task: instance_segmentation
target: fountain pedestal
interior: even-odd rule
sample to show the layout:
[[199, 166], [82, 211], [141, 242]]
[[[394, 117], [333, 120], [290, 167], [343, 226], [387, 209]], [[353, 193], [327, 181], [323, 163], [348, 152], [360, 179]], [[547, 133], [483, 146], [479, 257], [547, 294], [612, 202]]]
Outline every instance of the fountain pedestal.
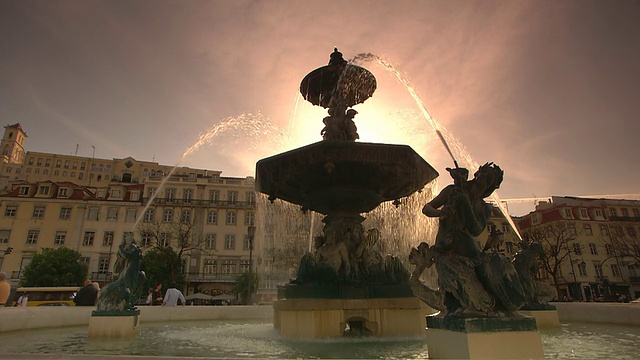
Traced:
[[445, 317], [429, 316], [427, 320], [427, 345], [430, 358], [441, 359], [544, 359], [541, 337], [536, 328], [536, 320], [528, 317], [520, 318], [501, 318], [489, 317], [485, 318], [449, 316]]
[[137, 336], [139, 330], [140, 310], [136, 310], [132, 311], [93, 311], [89, 323], [88, 337], [92, 338], [110, 338], [114, 339], [131, 338]]
[[278, 290], [278, 301], [274, 303], [275, 320], [274, 325], [285, 338], [333, 338], [345, 335], [411, 336], [425, 334], [423, 318], [431, 310], [412, 294], [408, 283], [409, 273], [397, 257], [381, 253], [378, 245], [379, 229], [369, 229], [370, 235], [365, 236], [362, 214], [372, 211], [383, 202], [392, 201], [398, 206], [401, 199], [419, 191], [438, 176], [437, 171], [409, 146], [399, 145], [355, 142], [359, 137], [354, 120], [357, 111], [348, 108], [364, 101], [372, 95], [377, 85], [375, 78], [368, 70], [348, 63], [335, 48], [328, 65], [314, 70], [302, 80], [300, 92], [307, 101], [328, 109], [328, 116], [323, 119], [322, 141], [260, 160], [256, 165], [256, 190], [267, 195], [272, 202], [278, 199], [300, 206], [302, 211], [310, 210], [324, 215], [322, 235], [315, 237], [317, 249], [304, 255], [299, 264], [296, 279]]
[[558, 313], [556, 309], [537, 310], [535, 309], [520, 309], [519, 312], [520, 314], [534, 318], [539, 329], [540, 328], [556, 328], [560, 327], [560, 323]]
[[351, 335], [356, 336], [362, 335], [385, 336], [405, 336], [409, 337], [425, 335], [425, 326], [422, 320], [428, 314], [436, 312], [414, 296], [404, 298], [348, 299], [299, 299], [279, 300], [274, 303], [274, 327], [279, 330], [282, 336], [287, 338], [310, 339], [334, 338]]

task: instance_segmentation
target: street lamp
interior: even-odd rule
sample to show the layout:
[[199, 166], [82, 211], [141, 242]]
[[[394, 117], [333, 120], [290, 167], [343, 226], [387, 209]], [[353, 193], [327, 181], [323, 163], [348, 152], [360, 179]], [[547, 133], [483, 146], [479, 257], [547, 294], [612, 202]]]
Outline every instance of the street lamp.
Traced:
[[248, 303], [251, 304], [253, 288], [253, 281], [254, 283], [253, 274], [253, 263], [252, 259], [253, 251], [253, 242], [255, 235], [256, 227], [253, 225], [249, 225], [247, 228], [248, 233], [249, 251], [249, 280]]
[[[578, 295], [579, 299], [577, 300], [583, 300], [582, 286], [577, 282], [577, 278], [575, 272], [574, 264], [578, 262], [578, 259], [574, 260], [571, 255], [572, 251], [569, 248], [568, 243], [565, 243], [566, 248], [568, 253], [571, 269], [571, 273], [573, 277], [574, 283], [572, 284], [574, 284], [573, 288], [574, 290], [572, 295]], [[571, 294], [571, 289], [570, 292]]]

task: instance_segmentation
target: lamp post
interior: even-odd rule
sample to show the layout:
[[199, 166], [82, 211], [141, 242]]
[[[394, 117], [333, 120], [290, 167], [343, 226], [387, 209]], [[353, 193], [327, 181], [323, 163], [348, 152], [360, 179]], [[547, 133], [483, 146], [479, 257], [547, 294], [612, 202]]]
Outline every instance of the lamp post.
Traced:
[[[577, 282], [577, 278], [575, 272], [574, 263], [578, 261], [573, 259], [572, 258], [571, 253], [572, 253], [570, 249], [569, 248], [568, 243], [565, 243], [569, 258], [571, 269], [571, 273], [573, 277], [574, 282], [574, 295], [578, 295], [579, 299], [577, 300], [583, 300], [583, 297], [581, 285]], [[578, 294], [575, 294], [576, 290]]]
[[253, 242], [255, 235], [256, 227], [253, 225], [249, 225], [247, 228], [248, 233], [249, 251], [249, 282], [248, 297], [247, 301], [250, 305], [252, 300], [253, 286], [253, 281], [254, 283], [253, 274]]

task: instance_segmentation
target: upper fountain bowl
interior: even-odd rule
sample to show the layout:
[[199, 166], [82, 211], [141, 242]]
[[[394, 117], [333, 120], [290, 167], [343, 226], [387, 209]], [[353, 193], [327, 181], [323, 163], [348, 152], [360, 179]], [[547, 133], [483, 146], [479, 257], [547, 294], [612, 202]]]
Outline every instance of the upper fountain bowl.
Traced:
[[331, 55], [329, 65], [317, 69], [309, 73], [302, 81], [300, 87], [300, 92], [305, 99], [313, 104], [327, 108], [340, 105], [346, 108], [362, 103], [372, 95], [376, 89], [377, 85], [376, 80], [372, 73], [361, 67], [349, 64], [343, 58], [342, 54], [335, 48]]
[[256, 190], [266, 194], [272, 199], [278, 198], [323, 214], [350, 213], [363, 213], [371, 211], [381, 203], [406, 197], [419, 190], [438, 176], [437, 172], [409, 146], [326, 140], [260, 160], [256, 166]]

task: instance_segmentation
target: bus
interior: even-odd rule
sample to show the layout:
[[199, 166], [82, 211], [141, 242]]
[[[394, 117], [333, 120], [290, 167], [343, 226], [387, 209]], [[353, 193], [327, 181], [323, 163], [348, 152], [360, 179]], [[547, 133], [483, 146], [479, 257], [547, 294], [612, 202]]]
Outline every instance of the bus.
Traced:
[[76, 304], [72, 301], [81, 287], [21, 287], [16, 290], [15, 302], [13, 302], [14, 306], [20, 296], [26, 293], [28, 296], [27, 306], [73, 306]]

